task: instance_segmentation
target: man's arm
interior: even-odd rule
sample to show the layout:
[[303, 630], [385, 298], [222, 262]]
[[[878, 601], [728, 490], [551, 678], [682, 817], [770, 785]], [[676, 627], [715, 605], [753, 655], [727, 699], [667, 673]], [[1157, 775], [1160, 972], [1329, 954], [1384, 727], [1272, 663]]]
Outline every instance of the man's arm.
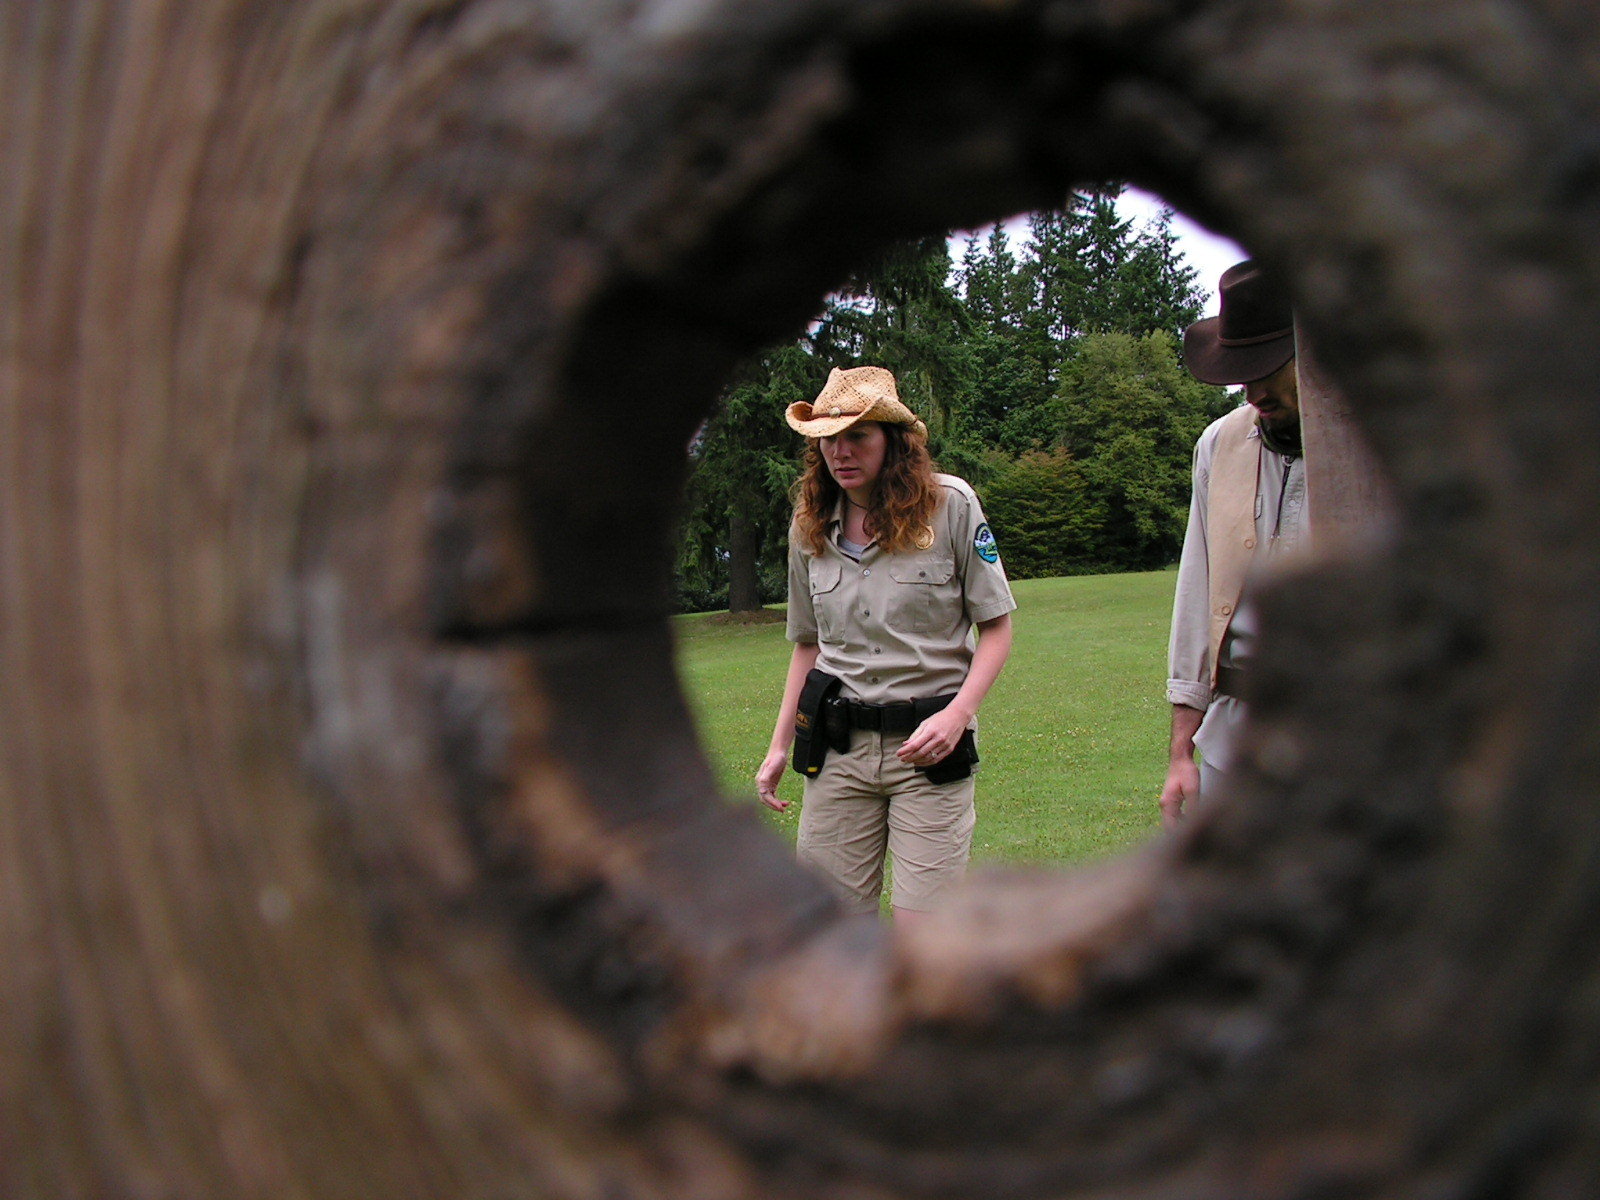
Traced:
[[1212, 440], [1203, 435], [1196, 445], [1193, 459], [1191, 507], [1179, 567], [1169, 645], [1167, 700], [1173, 705], [1167, 774], [1159, 799], [1164, 825], [1170, 827], [1180, 819], [1187, 803], [1199, 796], [1199, 772], [1195, 760], [1194, 737], [1211, 702], [1210, 653], [1209, 570], [1207, 548], [1207, 510]]
[[1173, 704], [1168, 769], [1160, 800], [1164, 827], [1172, 828], [1182, 819], [1186, 805], [1198, 798], [1200, 793], [1199, 769], [1195, 759], [1194, 737], [1204, 717], [1204, 711], [1181, 704]]

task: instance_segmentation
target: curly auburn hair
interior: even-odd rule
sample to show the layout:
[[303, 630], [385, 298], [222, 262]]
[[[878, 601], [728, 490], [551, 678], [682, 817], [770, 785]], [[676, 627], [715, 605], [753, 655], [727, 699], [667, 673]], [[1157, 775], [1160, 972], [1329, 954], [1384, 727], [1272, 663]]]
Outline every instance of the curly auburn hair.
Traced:
[[[942, 494], [934, 478], [935, 467], [927, 448], [926, 435], [910, 425], [881, 423], [887, 439], [882, 467], [870, 498], [866, 519], [868, 530], [887, 553], [903, 553], [925, 548]], [[806, 438], [803, 457], [803, 470], [794, 490], [795, 516], [799, 537], [811, 555], [818, 556], [824, 552], [827, 526], [843, 493], [826, 466], [816, 438]]]

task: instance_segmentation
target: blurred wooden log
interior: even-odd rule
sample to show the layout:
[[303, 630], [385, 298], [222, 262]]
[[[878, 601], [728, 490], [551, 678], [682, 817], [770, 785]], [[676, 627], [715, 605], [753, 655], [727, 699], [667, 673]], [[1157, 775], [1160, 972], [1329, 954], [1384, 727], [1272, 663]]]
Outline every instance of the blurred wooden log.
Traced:
[[1348, 401], [1318, 363], [1303, 330], [1297, 330], [1296, 364], [1306, 462], [1308, 509], [1314, 543], [1322, 547], [1366, 542], [1392, 533], [1395, 518], [1392, 486], [1375, 457]]
[[[1500, 2], [1004, 3], [976, 0], [587, 5], [518, 0], [59, 0], [0, 9], [0, 667], [0, 1194], [8, 1197], [1038, 1197], [1583, 1196], [1597, 1191], [1596, 818], [1596, 388], [1599, 246], [1594, 23], [1584, 7]], [[877, 245], [1048, 204], [1076, 180], [1130, 177], [1249, 245], [1293, 278], [1305, 325], [1396, 487], [1395, 540], [1269, 594], [1246, 793], [1177, 840], [1091, 874], [1021, 874], [975, 884], [961, 909], [898, 943], [871, 922], [846, 922], [748, 810], [718, 800], [674, 680], [664, 604], [681, 448], [734, 360], [806, 318], [823, 292]]]

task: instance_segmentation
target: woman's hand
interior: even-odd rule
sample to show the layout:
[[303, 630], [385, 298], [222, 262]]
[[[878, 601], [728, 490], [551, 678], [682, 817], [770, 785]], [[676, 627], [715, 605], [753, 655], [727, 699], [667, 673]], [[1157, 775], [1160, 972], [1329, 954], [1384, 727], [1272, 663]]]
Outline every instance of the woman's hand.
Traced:
[[896, 752], [901, 761], [917, 767], [929, 766], [941, 761], [953, 751], [967, 727], [969, 715], [951, 705], [923, 721]]
[[779, 783], [787, 766], [788, 753], [781, 749], [774, 749], [769, 752], [756, 773], [756, 782], [758, 795], [762, 802], [775, 811], [784, 811], [789, 805], [789, 801], [778, 797]]

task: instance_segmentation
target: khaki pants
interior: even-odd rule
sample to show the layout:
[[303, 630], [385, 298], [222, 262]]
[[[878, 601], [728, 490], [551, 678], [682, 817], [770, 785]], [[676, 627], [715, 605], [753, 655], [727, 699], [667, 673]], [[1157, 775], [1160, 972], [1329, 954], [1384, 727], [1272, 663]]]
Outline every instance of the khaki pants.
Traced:
[[968, 859], [975, 820], [973, 777], [940, 786], [894, 754], [907, 735], [855, 730], [848, 754], [830, 753], [819, 775], [805, 781], [797, 848], [798, 858], [821, 872], [852, 907], [863, 912], [875, 912], [883, 885], [885, 850], [894, 858], [893, 903], [898, 908], [922, 912], [934, 907], [961, 881]]

